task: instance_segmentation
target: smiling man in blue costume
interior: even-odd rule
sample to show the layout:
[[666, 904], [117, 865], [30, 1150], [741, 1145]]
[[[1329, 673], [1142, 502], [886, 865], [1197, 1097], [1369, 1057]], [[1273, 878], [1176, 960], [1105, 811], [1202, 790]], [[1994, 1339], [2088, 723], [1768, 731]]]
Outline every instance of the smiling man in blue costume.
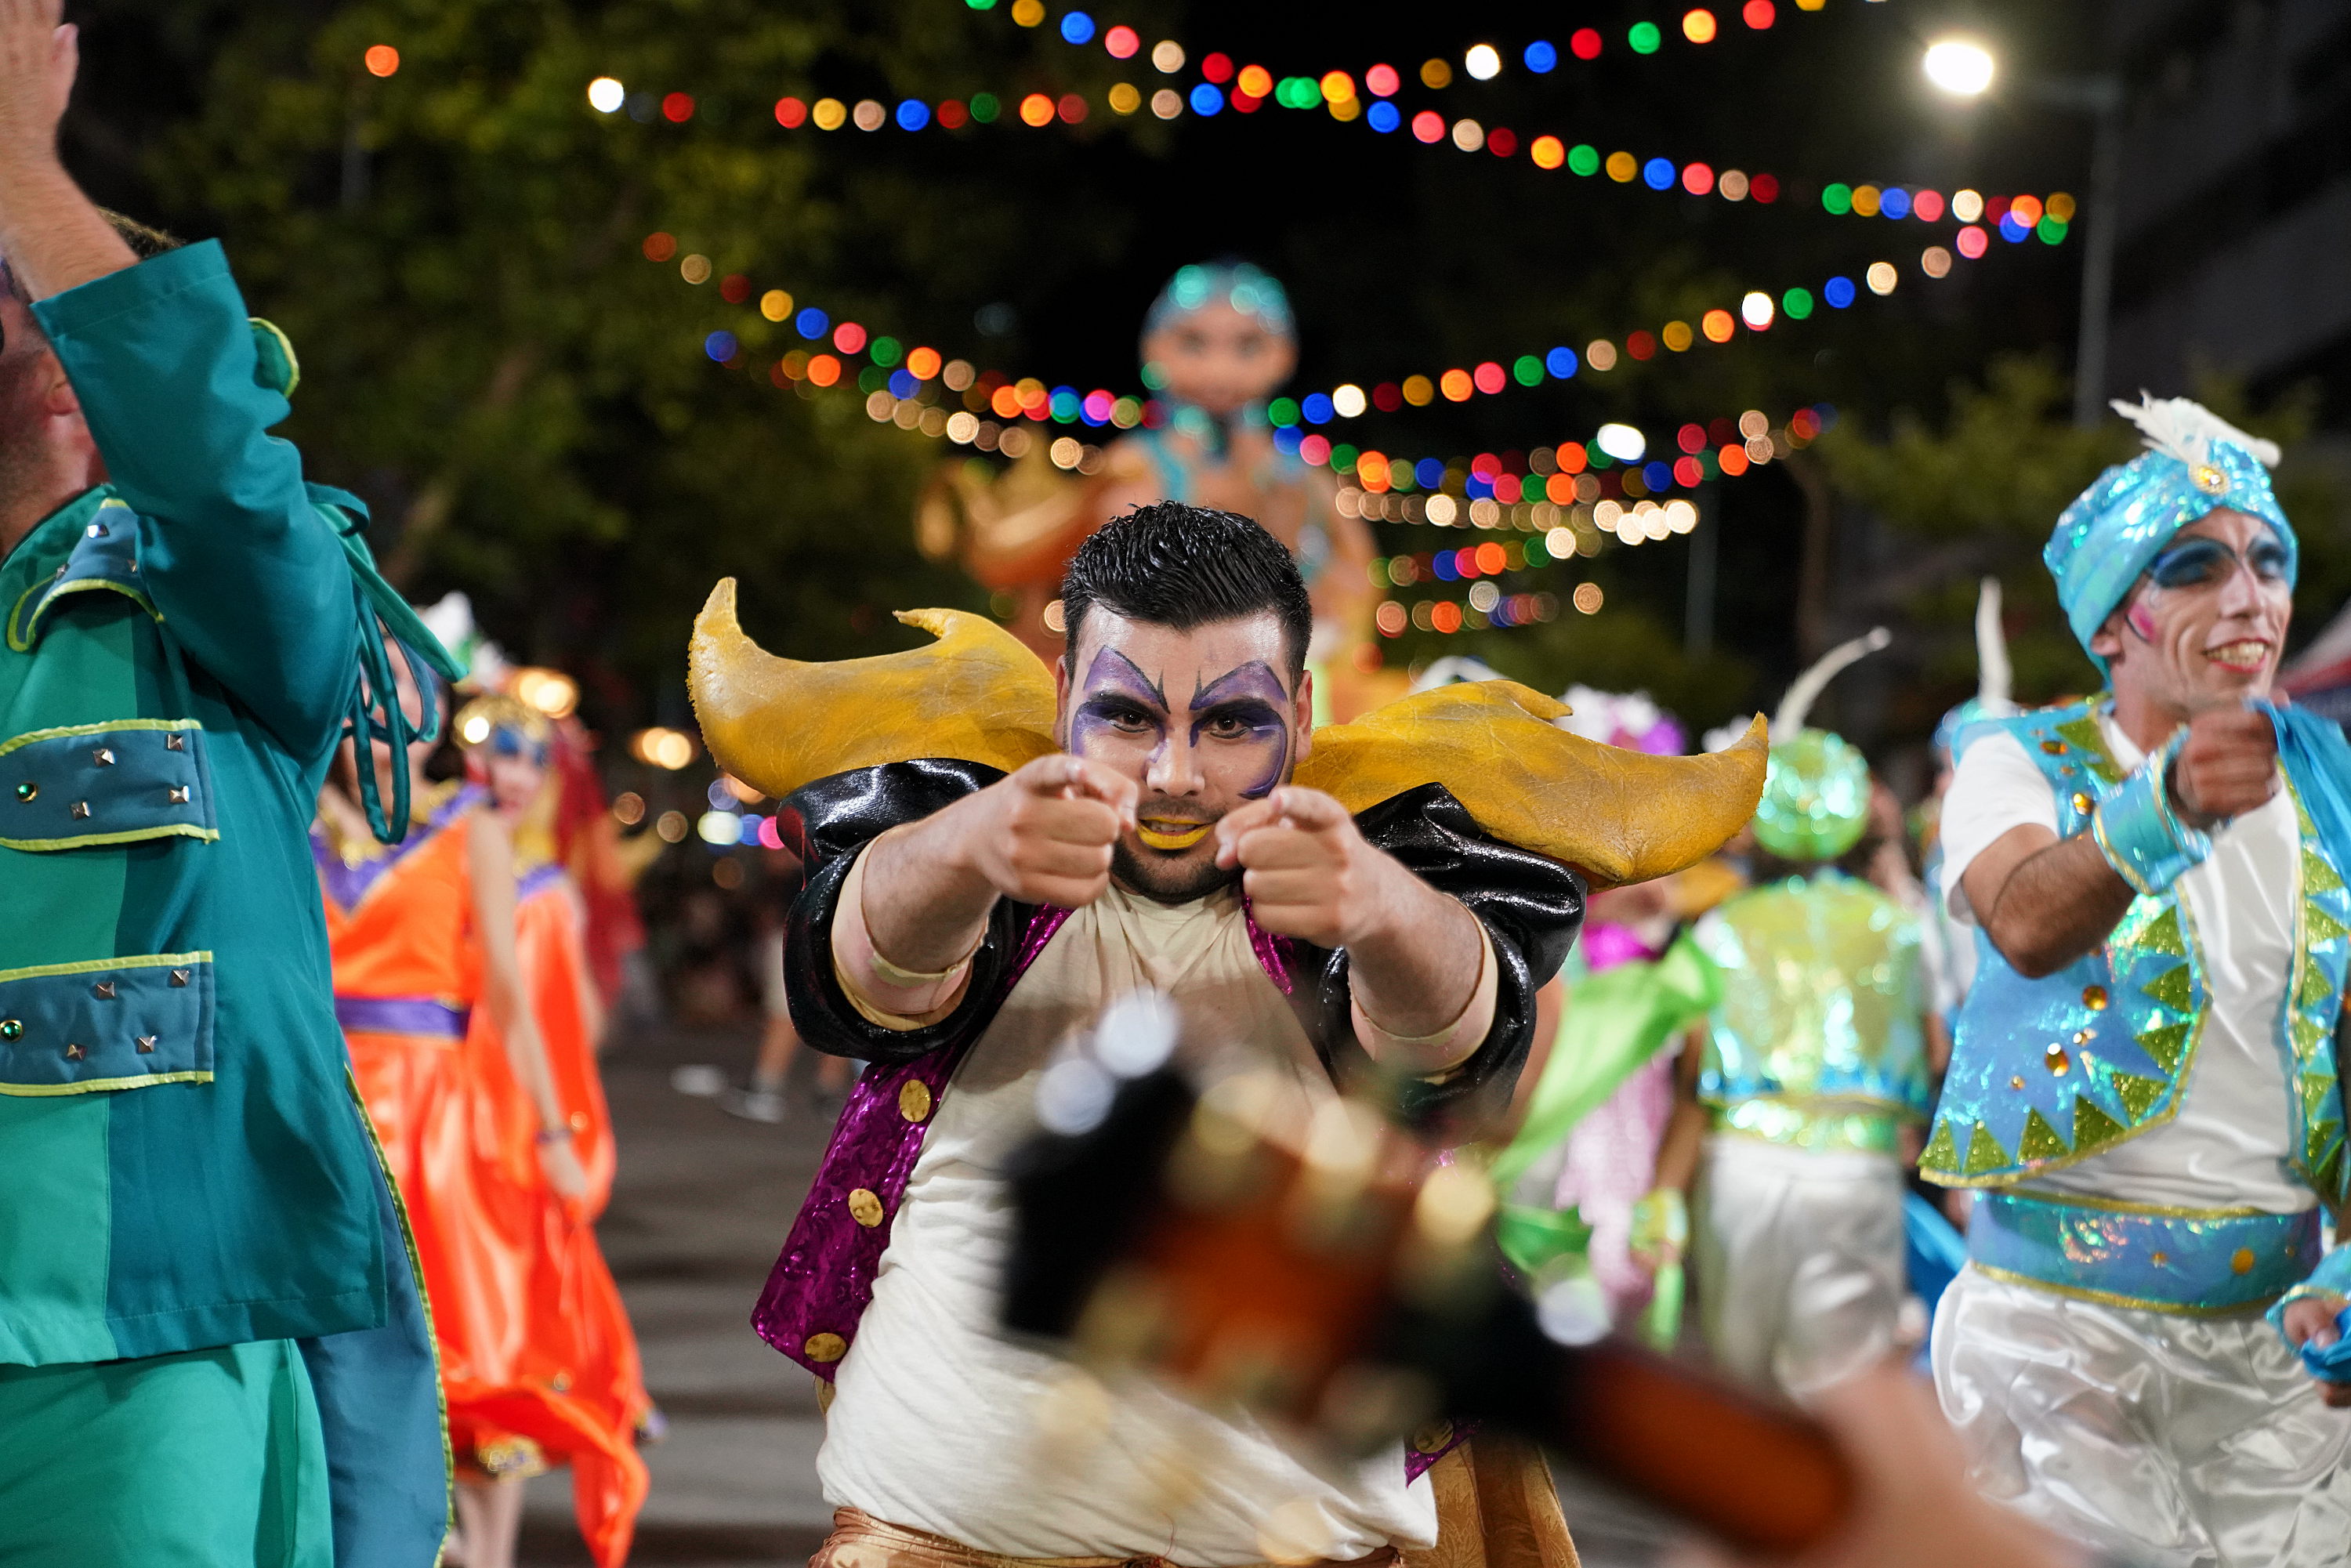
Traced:
[[183, 247], [91, 206], [57, 162], [56, 128], [75, 77], [76, 44], [52, 0], [0, 2], [0, 1559], [14, 1568], [428, 1568], [445, 1531], [445, 1460], [429, 1338], [398, 1215], [354, 1095], [332, 1009], [324, 930], [304, 843], [313, 799], [344, 726], [403, 740], [406, 718], [367, 696], [388, 688], [388, 642], [444, 656], [368, 565], [355, 499], [304, 484], [298, 453], [265, 432], [287, 414], [293, 361], [275, 329], [252, 322], [216, 245]]
[[1941, 819], [1949, 911], [1986, 936], [1923, 1169], [1931, 1180], [1982, 1189], [1969, 1229], [1970, 1261], [1941, 1301], [1934, 1336], [1937, 1385], [1986, 1492], [2085, 1542], [2165, 1563], [2244, 1568], [2341, 1563], [2351, 1531], [2351, 1412], [2335, 1411], [2262, 1313], [2271, 1307], [2290, 1341], [2329, 1336], [2346, 1261], [2339, 1252], [2311, 1283], [2324, 1216], [2345, 1197], [2344, 1111], [2335, 1040], [2351, 932], [2351, 753], [2335, 726], [2268, 701], [2291, 616], [2298, 544], [2265, 472], [2277, 452], [2184, 399], [2115, 406], [2144, 429], [2148, 451], [2102, 476], [2060, 518], [2045, 554], [2072, 630], [2112, 682], [2109, 695], [1995, 721], [1967, 737]]
[[[1049, 1458], [1041, 1423], [1062, 1364], [998, 1328], [998, 1287], [1013, 1223], [1001, 1164], [1032, 1126], [1036, 1089], [1068, 1034], [1137, 988], [1166, 992], [1194, 1039], [1248, 1055], [1311, 1103], [1369, 1080], [1426, 1136], [1459, 1138], [1506, 1105], [1533, 1031], [1533, 998], [1575, 933], [1587, 884], [1637, 881], [1702, 859], [1741, 822], [1760, 784], [1760, 736], [1730, 756], [1671, 759], [1614, 750], [1555, 728], [1562, 706], [1504, 681], [1467, 684], [1407, 698], [1353, 725], [1311, 731], [1307, 591], [1286, 549], [1250, 519], [1166, 501], [1113, 519], [1084, 542], [1064, 581], [1070, 649], [1054, 674], [987, 622], [936, 611], [908, 617], [943, 634], [929, 650], [827, 666], [767, 659], [742, 639], [725, 583], [696, 629], [694, 694], [715, 757], [765, 789], [796, 791], [782, 817], [811, 872], [791, 915], [786, 953], [795, 1018], [811, 1045], [872, 1061], [853, 1093], [754, 1321], [768, 1340], [838, 1390], [818, 1469], [837, 1524], [819, 1563], [1002, 1568], [1049, 1559], [1156, 1559], [1199, 1568], [1282, 1561], [1386, 1562], [1435, 1542], [1444, 1485], [1397, 1448], [1325, 1471], [1247, 1416], [1196, 1408], [1149, 1385], [1112, 1396], [1079, 1454]], [[1527, 1516], [1566, 1536], [1538, 1469]]]

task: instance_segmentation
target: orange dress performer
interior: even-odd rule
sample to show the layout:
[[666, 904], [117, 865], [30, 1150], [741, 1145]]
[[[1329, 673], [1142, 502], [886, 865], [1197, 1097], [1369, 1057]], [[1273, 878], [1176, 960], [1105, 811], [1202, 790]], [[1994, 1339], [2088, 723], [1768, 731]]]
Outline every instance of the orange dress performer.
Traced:
[[1338, 510], [1336, 479], [1276, 446], [1265, 401], [1290, 376], [1297, 363], [1296, 326], [1280, 282], [1249, 263], [1186, 265], [1165, 285], [1146, 316], [1141, 340], [1144, 379], [1166, 411], [1164, 421], [1118, 438], [1080, 480], [1056, 474], [1041, 444], [1027, 443], [1013, 467], [991, 482], [966, 463], [949, 465], [925, 494], [917, 512], [917, 543], [936, 559], [957, 553], [978, 582], [1012, 601], [1007, 628], [1050, 664], [1063, 651], [1054, 597], [1077, 546], [1103, 522], [1133, 507], [1167, 498], [1250, 517], [1288, 547], [1309, 589], [1314, 616], [1309, 662], [1315, 674], [1319, 722], [1344, 722], [1405, 693], [1406, 674], [1384, 669], [1371, 619], [1381, 593], [1368, 576], [1375, 547], [1367, 524]]
[[322, 796], [317, 848], [335, 966], [337, 1001], [360, 1087], [409, 1213], [433, 1313], [458, 1482], [459, 1539], [465, 1568], [512, 1568], [520, 1520], [523, 1479], [568, 1462], [580, 1531], [602, 1568], [624, 1562], [649, 1480], [633, 1439], [645, 1403], [633, 1338], [588, 1223], [610, 1189], [612, 1143], [591, 1056], [597, 1014], [580, 956], [577, 899], [559, 879], [517, 876], [516, 826], [544, 791], [548, 720], [511, 698], [489, 697], [466, 705], [455, 727], [467, 748], [468, 784], [441, 804], [398, 852], [369, 856], [351, 829], [352, 804], [332, 785]]

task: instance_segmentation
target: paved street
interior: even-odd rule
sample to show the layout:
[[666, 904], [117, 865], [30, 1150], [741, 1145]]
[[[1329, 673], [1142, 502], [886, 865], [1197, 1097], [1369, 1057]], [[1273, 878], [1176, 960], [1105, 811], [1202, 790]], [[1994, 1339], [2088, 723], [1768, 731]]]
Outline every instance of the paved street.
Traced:
[[[724, 1114], [714, 1103], [676, 1093], [669, 1077], [677, 1065], [714, 1062], [738, 1072], [752, 1054], [751, 1034], [705, 1030], [641, 1038], [608, 1057], [605, 1073], [620, 1142], [619, 1181], [600, 1234], [641, 1339], [650, 1389], [671, 1422], [668, 1440], [647, 1453], [653, 1482], [632, 1563], [670, 1568], [801, 1568], [830, 1521], [813, 1476], [821, 1424], [809, 1375], [759, 1342], [747, 1327], [748, 1313], [820, 1155], [828, 1127], [804, 1107], [783, 1127], [762, 1127]], [[1567, 1513], [1589, 1568], [1640, 1568], [1655, 1559], [1654, 1527], [1568, 1481]], [[522, 1556], [534, 1568], [589, 1563], [571, 1523], [567, 1478], [559, 1472], [532, 1483]]]

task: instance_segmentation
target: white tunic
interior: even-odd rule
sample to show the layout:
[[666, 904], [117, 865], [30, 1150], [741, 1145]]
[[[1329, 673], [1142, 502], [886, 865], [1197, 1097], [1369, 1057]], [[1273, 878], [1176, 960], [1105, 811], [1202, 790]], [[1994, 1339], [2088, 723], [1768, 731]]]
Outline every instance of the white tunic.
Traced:
[[1303, 1088], [1327, 1094], [1329, 1082], [1298, 1019], [1251, 950], [1238, 895], [1228, 890], [1182, 906], [1163, 905], [1113, 888], [1061, 926], [959, 1067], [915, 1165], [853, 1347], [841, 1363], [818, 1472], [828, 1501], [998, 1553], [1026, 1557], [1162, 1555], [1188, 1568], [1263, 1562], [1281, 1550], [1349, 1560], [1390, 1545], [1424, 1548], [1436, 1541], [1436, 1508], [1426, 1479], [1407, 1487], [1400, 1447], [1329, 1476], [1310, 1468], [1255, 1422], [1201, 1412], [1154, 1385], [1123, 1385], [1086, 1420], [1074, 1420], [1064, 1363], [998, 1337], [998, 1282], [1014, 1221], [1009, 1195], [998, 1175], [1007, 1153], [1030, 1128], [1035, 1083], [1063, 1041], [1121, 995], [1149, 985], [1176, 999], [1189, 1037], [1234, 1041], [1289, 1065]]
[[[2168, 1206], [2294, 1213], [2314, 1207], [2316, 1197], [2290, 1168], [2294, 1124], [2280, 1026], [2293, 956], [2294, 914], [2300, 896], [2299, 838], [2293, 803], [2282, 788], [2269, 802], [2218, 831], [2210, 857], [2181, 876], [2177, 884], [2203, 950], [2210, 1011], [2177, 1114], [2172, 1120], [2069, 1167], [2032, 1178], [2032, 1187]], [[2001, 732], [1972, 742], [1962, 757], [1941, 814], [1946, 896], [1952, 918], [1971, 926], [1976, 921], [1961, 884], [1977, 855], [2008, 831], [2029, 822], [2057, 831], [2057, 808], [2050, 784], [2016, 737]], [[2100, 728], [2118, 765], [2137, 768], [2144, 754], [2104, 715]]]

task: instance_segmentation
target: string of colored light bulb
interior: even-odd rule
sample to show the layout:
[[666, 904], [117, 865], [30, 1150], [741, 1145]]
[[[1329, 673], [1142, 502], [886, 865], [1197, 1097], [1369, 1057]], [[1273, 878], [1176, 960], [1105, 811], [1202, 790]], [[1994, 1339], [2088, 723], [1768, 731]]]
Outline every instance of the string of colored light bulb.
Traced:
[[[718, 292], [730, 304], [757, 306], [766, 320], [785, 323], [819, 349], [787, 351], [768, 371], [779, 389], [802, 380], [821, 389], [843, 381], [848, 362], [862, 355], [869, 364], [855, 379], [861, 392], [904, 403], [935, 378], [966, 399], [964, 414], [948, 416], [940, 434], [959, 417], [972, 421], [959, 443], [977, 437], [982, 415], [1124, 430], [1163, 423], [1156, 399], [1060, 386], [977, 367], [832, 316], [778, 287], [760, 291], [746, 273], [721, 278]], [[1452, 402], [1575, 376], [1586, 360], [1599, 371], [1614, 369], [1617, 350], [1609, 340], [1593, 340], [1582, 356], [1564, 345], [1518, 358], [1507, 371], [1499, 361], [1376, 384], [1370, 393], [1352, 383], [1300, 399], [1280, 396], [1267, 405], [1274, 445], [1283, 454], [1343, 475], [1387, 467], [1388, 458], [1304, 428], [1362, 416], [1373, 408], [1390, 415], [1444, 398]], [[1700, 331], [1712, 341], [1728, 341], [1737, 329], [1726, 309], [1707, 312], [1695, 330], [1683, 321], [1668, 322], [1658, 335], [1628, 333], [1625, 351], [1637, 361], [1691, 348]], [[1768, 330], [1779, 312], [1801, 320], [1813, 313], [1811, 291], [1795, 287], [1775, 302], [1757, 290], [1742, 300], [1740, 319], [1751, 333]], [[1733, 452], [1698, 464], [1698, 448], [1687, 444], [1671, 476], [1649, 479], [1650, 489], [1692, 488], [1721, 471], [1736, 476], [1746, 465]], [[730, 366], [747, 360], [737, 334], [721, 328], [704, 337], [706, 357]], [[1849, 307], [1861, 292], [1849, 277], [1834, 277], [1823, 287], [1823, 297], [1834, 308]], [[678, 276], [691, 287], [710, 281], [716, 268], [696, 253], [681, 259]], [[664, 264], [678, 254], [675, 237], [658, 231], [641, 247], [646, 259]], [[1865, 274], [1867, 287], [1881, 295], [1892, 293], [1896, 282], [1891, 264], [1879, 261]], [[1949, 271], [1949, 253], [1921, 265], [1935, 277]]]
[[[1728, 30], [1719, 16], [1707, 5], [1687, 8], [1667, 26], [1645, 19], [1626, 26], [1623, 44], [1635, 56], [1655, 56], [1673, 36], [1699, 47], [1713, 43]], [[1055, 19], [1052, 30], [1067, 44], [1082, 47], [1098, 42], [1113, 58], [1125, 60], [1142, 53], [1142, 36], [1134, 27], [1119, 23], [1103, 28], [1091, 12], [1072, 7]], [[1571, 31], [1566, 54], [1585, 63], [1600, 59], [1608, 47], [1606, 37], [1597, 28], [1586, 26]], [[1750, 32], [1770, 31], [1780, 18], [1776, 0], [1742, 0], [1737, 10], [1740, 23]], [[1489, 44], [1479, 44], [1466, 52], [1465, 69], [1477, 79], [1492, 79], [1504, 68], [1500, 52]], [[1548, 39], [1534, 39], [1523, 47], [1520, 59], [1534, 74], [1548, 74], [1561, 64], [1561, 49]], [[1015, 0], [1001, 12], [1022, 27], [1036, 28], [1047, 22], [1050, 14], [1041, 0]], [[1153, 64], [1170, 75], [1180, 68], [1186, 51], [1177, 39], [1162, 39], [1150, 52]], [[1792, 0], [1797, 11], [1813, 14], [1824, 10], [1826, 0]], [[998, 0], [966, 0], [970, 10], [997, 12]]]
[[[1365, 68], [1364, 85], [1374, 99], [1367, 110], [1359, 103], [1353, 74], [1343, 68], [1278, 79], [1262, 65], [1236, 65], [1232, 56], [1216, 50], [1200, 58], [1200, 81], [1189, 94], [1155, 94], [1155, 113], [1172, 120], [1187, 102], [1196, 113], [1214, 115], [1228, 104], [1246, 115], [1269, 101], [1294, 110], [1325, 108], [1341, 121], [1363, 119], [1373, 131], [1386, 134], [1403, 128], [1405, 117], [1392, 100], [1404, 83], [1396, 68], [1382, 62]], [[1948, 214], [1959, 223], [2001, 225], [2012, 204], [2026, 205], [2021, 226], [2031, 231], [2045, 213], [2057, 225], [2043, 240], [2059, 244], [2077, 205], [2069, 194], [1987, 197], [1964, 188], [1949, 200], [1930, 186], [1833, 182], [1823, 186], [1822, 208], [1832, 214], [1939, 221]], [[1777, 176], [1709, 165], [1616, 152], [1604, 158], [1591, 144], [1570, 145], [1557, 136], [1537, 135], [1522, 144], [1540, 168], [1562, 167], [1588, 177], [1604, 168], [1621, 184], [1639, 180], [1653, 190], [1720, 194], [1729, 201], [1776, 202], [1782, 183]], [[1424, 144], [1450, 140], [1462, 150], [1513, 157], [1522, 143], [1517, 132], [1426, 110], [1411, 116], [1412, 133]], [[1127, 25], [1102, 28], [1089, 12], [1074, 8], [1062, 14], [1054, 30], [1073, 46], [1099, 41], [1111, 57], [1123, 61], [1142, 53], [1142, 35]], [[1683, 12], [1677, 31], [1692, 45], [1711, 44], [1723, 29], [1713, 11], [1701, 5]], [[1505, 57], [1493, 45], [1479, 42], [1464, 52], [1463, 73], [1482, 82], [1501, 75]], [[1520, 50], [1521, 62], [1531, 74], [1548, 75], [1561, 64], [1560, 48], [1548, 39], [1535, 39]], [[1150, 50], [1151, 64], [1165, 75], [1180, 74], [1191, 55], [1179, 41], [1164, 38]], [[1070, 101], [1033, 93], [1022, 100], [1023, 120], [1033, 125], [1050, 123]], [[1567, 52], [1578, 60], [1596, 61], [1606, 47], [1603, 34], [1589, 26], [1572, 32]], [[1750, 31], [1768, 31], [1778, 19], [1775, 0], [1745, 0], [1739, 16]], [[1656, 24], [1642, 20], [1627, 28], [1626, 44], [1636, 55], [1655, 54], [1666, 35]], [[1440, 92], [1454, 84], [1450, 62], [1433, 57], [1416, 73], [1423, 87]], [[1047, 20], [1042, 0], [1017, 0], [1010, 12], [1021, 26], [1034, 27]], [[1116, 112], [1132, 113], [1141, 101], [1137, 90], [1128, 86], [1126, 101], [1111, 105]], [[1820, 11], [1826, 0], [1795, 0], [1801, 11]], [[993, 10], [996, 0], [967, 0], [974, 9]]]
[[[1449, 120], [1431, 109], [1410, 117], [1410, 136], [1423, 145], [1450, 144], [1462, 152], [1525, 157], [1541, 170], [1560, 169], [1650, 190], [1772, 204], [1783, 194], [1784, 182], [1775, 174], [1618, 151], [1603, 155], [1596, 146], [1546, 133], [1530, 138], [1465, 117]], [[1392, 98], [1402, 83], [1393, 68], [1376, 64], [1365, 73], [1364, 89], [1374, 95], [1368, 110], [1360, 102], [1353, 76], [1343, 70], [1277, 80], [1260, 65], [1234, 68], [1228, 57], [1212, 54], [1202, 62], [1203, 78], [1187, 95], [1165, 87], [1152, 95], [1148, 107], [1159, 119], [1219, 114], [1227, 105], [1250, 115], [1269, 100], [1291, 109], [1326, 108], [1341, 122], [1362, 121], [1377, 133], [1404, 130], [1408, 122]], [[1914, 184], [1833, 182], [1823, 187], [1820, 206], [1827, 214], [1992, 225], [2013, 244], [2036, 235], [2048, 245], [2063, 244], [2077, 207], [2070, 193], [1989, 195], [1963, 187], [1948, 197], [1937, 188]], [[850, 104], [830, 96], [809, 101], [789, 94], [777, 100], [773, 116], [787, 130], [836, 131], [851, 124], [868, 133], [893, 127], [905, 131], [993, 125], [1005, 118], [1008, 100], [983, 91], [967, 99], [902, 99], [894, 108], [872, 98]], [[1095, 106], [1084, 93], [1072, 91], [1058, 96], [1033, 91], [1010, 103], [1015, 120], [1035, 128], [1084, 123]], [[616, 78], [600, 78], [589, 88], [591, 107], [609, 114], [626, 107], [630, 95]], [[1108, 89], [1103, 102], [1115, 115], [1131, 116], [1145, 107], [1140, 89], [1122, 82]], [[697, 100], [690, 94], [674, 90], [658, 99], [660, 118], [680, 125], [693, 119]]]

